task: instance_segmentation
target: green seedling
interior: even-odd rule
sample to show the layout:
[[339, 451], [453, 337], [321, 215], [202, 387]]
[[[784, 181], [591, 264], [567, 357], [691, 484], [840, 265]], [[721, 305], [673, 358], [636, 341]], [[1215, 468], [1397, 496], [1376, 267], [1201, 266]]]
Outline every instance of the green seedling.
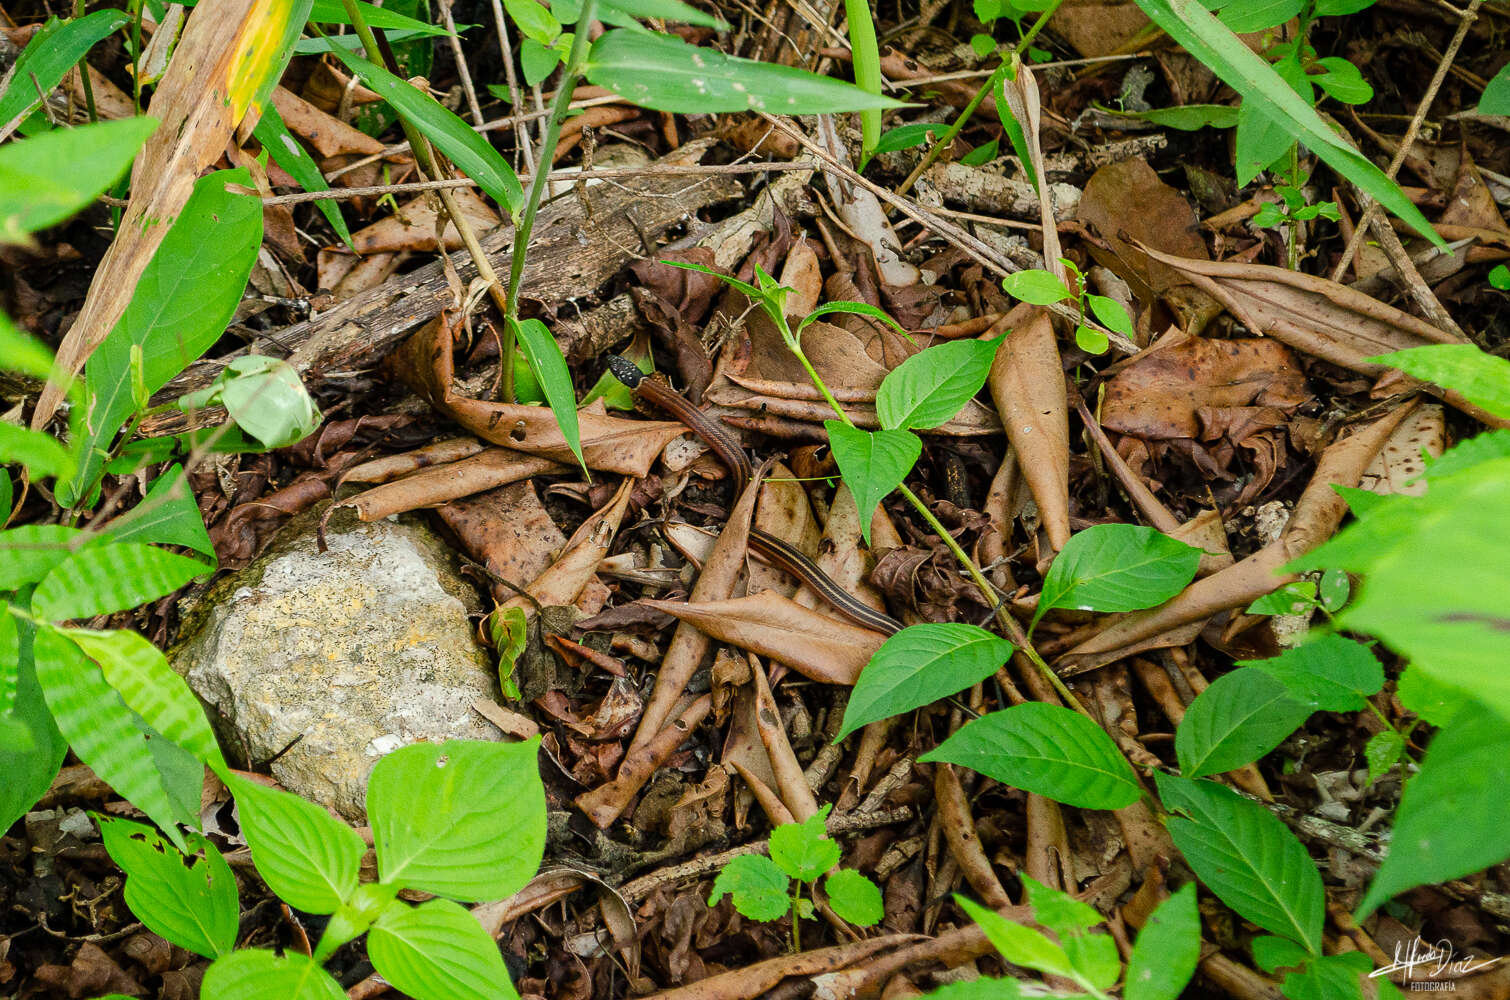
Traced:
[[1103, 331], [1085, 322], [1088, 313], [1107, 329], [1128, 338], [1133, 336], [1132, 321], [1125, 308], [1115, 300], [1105, 296], [1088, 293], [1083, 276], [1073, 262], [1061, 257], [1060, 262], [1076, 290], [1072, 290], [1058, 275], [1042, 269], [1026, 269], [1003, 278], [1002, 285], [1007, 293], [1024, 302], [1045, 306], [1068, 300], [1073, 301], [1080, 313], [1075, 332], [1076, 345], [1088, 354], [1099, 355], [1108, 351], [1109, 340]]
[[884, 917], [881, 891], [870, 879], [851, 869], [838, 869], [842, 849], [826, 834], [824, 824], [832, 806], [826, 805], [804, 822], [777, 826], [769, 840], [770, 855], [743, 854], [731, 860], [717, 876], [707, 904], [714, 907], [725, 895], [730, 895], [737, 911], [750, 919], [769, 921], [791, 916], [790, 942], [793, 953], [800, 951], [800, 920], [812, 918], [816, 910], [810, 894], [821, 877], [828, 905], [839, 918], [860, 926], [873, 926]]

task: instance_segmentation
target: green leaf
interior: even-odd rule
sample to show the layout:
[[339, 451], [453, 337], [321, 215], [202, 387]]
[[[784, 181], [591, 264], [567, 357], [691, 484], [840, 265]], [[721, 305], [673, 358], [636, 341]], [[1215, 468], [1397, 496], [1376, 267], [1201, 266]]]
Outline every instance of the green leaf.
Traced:
[[1423, 721], [1436, 726], [1446, 726], [1458, 712], [1477, 703], [1470, 693], [1437, 680], [1430, 674], [1412, 665], [1407, 665], [1397, 682], [1396, 693], [1405, 708], [1419, 716]]
[[1097, 989], [1108, 989], [1120, 978], [1122, 964], [1115, 940], [1107, 933], [1073, 935], [1061, 938], [1061, 945], [1078, 975], [1077, 981], [1082, 981]]
[[104, 122], [74, 128], [56, 129], [36, 137], [0, 145], [0, 244], [19, 242], [27, 234], [57, 224], [81, 211], [123, 174], [139, 149], [158, 124], [155, 119], [141, 117]]
[[1011, 656], [1013, 644], [974, 625], [954, 623], [930, 623], [910, 626], [887, 638], [861, 673], [851, 693], [835, 743], [862, 726], [924, 706], [965, 689], [993, 674]]
[[[41, 378], [48, 377], [54, 365], [53, 353], [35, 338], [17, 329], [4, 313], [0, 313], [0, 370], [15, 371]], [[0, 150], [11, 149], [15, 144], [0, 148]]]
[[0, 132], [8, 131], [9, 126], [24, 118], [41, 105], [42, 95], [52, 91], [93, 46], [130, 21], [130, 17], [122, 10], [101, 10], [69, 21], [51, 18], [33, 36], [12, 67], [9, 84], [0, 95]]
[[1010, 274], [1002, 279], [1003, 289], [1015, 298], [1034, 305], [1049, 305], [1074, 297], [1070, 291], [1059, 277], [1045, 270], [1029, 269]]
[[378, 918], [367, 935], [368, 955], [377, 971], [395, 988], [420, 1000], [494, 1000], [518, 997], [496, 943], [472, 914], [456, 903], [445, 899], [434, 899], [414, 907], [395, 900]]
[[[1356, 951], [1307, 958], [1300, 969], [1287, 973], [1281, 983], [1281, 992], [1290, 1000], [1363, 1000], [1362, 979], [1370, 974], [1373, 964], [1367, 954]], [[1389, 996], [1382, 985], [1377, 994], [1380, 999]]]
[[1366, 362], [1390, 365], [1418, 379], [1460, 392], [1469, 401], [1499, 417], [1510, 418], [1510, 361], [1488, 353], [1471, 344], [1435, 344], [1367, 358]]
[[726, 895], [732, 895], [734, 905], [737, 911], [747, 918], [764, 921], [778, 920], [791, 912], [790, 877], [767, 856], [756, 854], [744, 854], [731, 859], [716, 878], [707, 902], [710, 907], [715, 906]]
[[842, 919], [859, 926], [872, 926], [881, 922], [884, 915], [884, 905], [881, 891], [872, 880], [852, 869], [841, 869], [827, 876], [824, 885], [830, 907]]
[[917, 147], [933, 141], [947, 131], [949, 125], [932, 121], [904, 125], [888, 130], [881, 135], [873, 152], [877, 154]]
[[98, 477], [115, 434], [138, 407], [132, 393], [132, 347], [141, 348], [140, 376], [147, 392], [155, 393], [202, 355], [220, 339], [234, 315], [258, 254], [263, 232], [263, 215], [259, 198], [229, 191], [228, 184], [251, 186], [250, 172], [240, 169], [213, 172], [197, 181], [189, 198], [145, 268], [125, 312], [85, 365], [85, 382], [88, 401], [80, 473], [60, 491], [60, 500], [71, 505], [90, 490]]
[[877, 415], [882, 427], [889, 430], [935, 428], [953, 418], [980, 390], [989, 374], [1000, 341], [964, 339], [935, 345], [905, 360], [883, 379], [876, 398]]
[[828, 420], [824, 422], [836, 463], [844, 480], [854, 495], [865, 544], [870, 544], [870, 523], [876, 509], [883, 499], [901, 484], [921, 454], [922, 442], [915, 434], [905, 430], [884, 430], [870, 432], [853, 427], [839, 420]]
[[1007, 978], [994, 978], [982, 976], [974, 979], [952, 981], [923, 995], [926, 1000], [1020, 1000], [1023, 996], [1021, 983], [1017, 979]]
[[284, 447], [295, 443], [315, 430], [322, 418], [293, 367], [283, 360], [253, 355], [234, 359], [219, 378], [220, 400], [229, 414], [242, 429], [270, 448]]
[[182, 466], [173, 465], [157, 478], [141, 503], [106, 526], [102, 534], [116, 542], [136, 542], [183, 546], [207, 556], [213, 563], [215, 553]]
[[0, 419], [0, 467], [18, 463], [25, 467], [31, 479], [39, 480], [51, 477], [65, 478], [72, 473], [75, 463], [74, 454], [49, 434], [24, 428]]
[[308, 957], [291, 950], [280, 956], [263, 949], [247, 949], [234, 952], [216, 960], [205, 973], [201, 989], [201, 1000], [344, 1000], [346, 993], [333, 978]]
[[1283, 24], [1300, 13], [1305, 4], [1305, 0], [1238, 0], [1222, 7], [1218, 18], [1232, 31], [1240, 34], [1260, 31]]
[[1312, 707], [1295, 700], [1286, 685], [1264, 671], [1250, 668], [1235, 670], [1218, 678], [1192, 702], [1177, 729], [1175, 744], [1181, 772], [1191, 778], [1226, 772], [1259, 759], [1288, 737], [1312, 714]]
[[264, 786], [232, 773], [226, 781], [236, 800], [241, 826], [260, 875], [280, 898], [304, 912], [319, 914], [333, 913], [357, 888], [359, 864], [366, 848], [360, 836], [346, 824], [330, 816], [323, 808], [289, 793]]
[[959, 162], [966, 166], [982, 166], [990, 162], [999, 155], [999, 142], [994, 139], [986, 143], [976, 147], [960, 158]]
[[827, 836], [825, 825], [831, 806], [825, 805], [803, 822], [781, 825], [772, 832], [769, 842], [771, 860], [788, 875], [803, 882], [813, 882], [840, 862], [841, 852], [839, 845]]
[[1316, 62], [1326, 70], [1323, 74], [1312, 75], [1311, 80], [1333, 98], [1345, 104], [1356, 105], [1368, 102], [1375, 95], [1372, 86], [1364, 79], [1358, 67], [1346, 59], [1339, 57], [1324, 57]]
[[1283, 684], [1293, 699], [1314, 710], [1340, 712], [1365, 710], [1365, 697], [1378, 693], [1382, 689], [1384, 678], [1382, 666], [1369, 648], [1361, 643], [1335, 635], [1323, 635], [1309, 640], [1302, 645], [1269, 659], [1254, 661], [1239, 661], [1239, 666], [1256, 668]]
[[1099, 323], [1112, 331], [1130, 338], [1134, 335], [1133, 323], [1125, 308], [1117, 301], [1108, 297], [1094, 294], [1087, 294], [1085, 298], [1088, 307]]
[[1510, 116], [1510, 62], [1499, 69], [1486, 86], [1476, 110], [1481, 115]]
[[631, 17], [640, 18], [650, 18], [710, 27], [718, 31], [729, 31], [729, 25], [717, 16], [706, 13], [680, 0], [602, 0], [600, 7], [612, 9]]
[[1418, 774], [1407, 782], [1395, 820], [1389, 851], [1357, 912], [1361, 920], [1389, 898], [1412, 887], [1457, 878], [1499, 863], [1510, 856], [1510, 826], [1504, 822], [1504, 791], [1510, 784], [1510, 724], [1500, 713], [1479, 706], [1457, 714], [1432, 740]]
[[921, 762], [944, 761], [965, 766], [1007, 784], [1077, 807], [1097, 809], [1116, 809], [1132, 804], [1143, 792], [1130, 766], [1106, 733], [1092, 721], [1067, 708], [1031, 701], [972, 720], [930, 752], [918, 758]]
[[29, 525], [0, 532], [0, 591], [14, 591], [42, 579], [77, 549], [91, 541], [80, 529], [59, 525]]
[[1104, 918], [1094, 908], [1062, 891], [1049, 887], [1026, 875], [1022, 875], [1021, 879], [1027, 892], [1028, 902], [1032, 909], [1035, 921], [1063, 938], [1092, 928], [1104, 922]]
[[521, 888], [536, 874], [543, 856], [546, 827], [545, 798], [537, 763], [539, 737], [514, 744], [454, 740], [439, 744], [417, 744], [398, 749], [378, 762], [369, 781], [367, 805], [374, 838], [382, 881], [464, 901], [500, 900]]
[[1041, 179], [1038, 175], [1023, 127], [1013, 112], [1013, 104], [1008, 89], [1009, 82], [1015, 82], [1021, 66], [1020, 57], [1014, 52], [1007, 63], [1001, 67], [993, 96], [999, 119], [1007, 136], [1021, 168], [1033, 188], [1041, 193]]
[[203, 766], [187, 752], [155, 731], [123, 703], [118, 693], [107, 683], [100, 669], [82, 653], [64, 630], [45, 627], [37, 632], [34, 648], [36, 675], [53, 718], [78, 757], [103, 780], [160, 826], [181, 850], [188, 848], [175, 824], [193, 825], [199, 806]]
[[151, 826], [93, 813], [109, 856], [126, 873], [125, 901], [135, 915], [150, 930], [174, 944], [211, 959], [230, 953], [235, 946], [239, 919], [237, 884], [231, 869], [214, 845], [201, 835], [193, 834], [188, 839], [196, 854], [203, 851], [204, 857], [186, 855], [164, 840]]
[[1315, 954], [1320, 954], [1325, 893], [1319, 873], [1307, 850], [1287, 827], [1263, 807], [1214, 782], [1154, 774], [1165, 809], [1184, 816], [1173, 816], [1166, 822], [1174, 842], [1201, 881], [1239, 915], [1273, 933], [1289, 938]]
[[1315, 581], [1304, 579], [1294, 583], [1286, 584], [1251, 603], [1246, 610], [1247, 614], [1264, 615], [1290, 615], [1303, 613], [1307, 610], [1318, 605], [1316, 597], [1317, 588]]
[[990, 942], [1009, 962], [1050, 975], [1072, 978], [1074, 972], [1073, 966], [1063, 948], [1035, 929], [1007, 920], [995, 912], [957, 894], [954, 900], [981, 928]]
[[823, 316], [838, 313], [862, 315], [880, 320], [886, 323], [911, 342], [912, 336], [893, 318], [883, 310], [865, 303], [842, 300], [823, 303], [805, 316], [794, 331], [799, 341], [804, 329], [812, 322]]
[[[12, 734], [29, 733], [29, 729], [10, 717], [16, 702], [20, 678], [21, 652], [20, 623], [11, 612], [12, 605], [0, 602], [0, 739], [7, 738]], [[26, 734], [23, 747], [36, 746]]]
[[69, 629], [65, 634], [100, 668], [105, 680], [121, 697], [127, 706], [155, 730], [212, 767], [225, 768], [226, 764], [201, 704], [183, 678], [170, 667], [165, 656], [155, 645], [136, 633], [124, 630], [104, 631]]
[[1341, 16], [1356, 13], [1366, 9], [1374, 4], [1377, 0], [1316, 0], [1314, 8], [1314, 16]]
[[537, 319], [528, 319], [521, 321], [511, 320], [520, 345], [545, 395], [546, 399], [568, 445], [586, 473], [586, 467], [581, 445], [575, 393], [570, 373], [559, 345], [543, 322]]
[[1489, 271], [1487, 279], [1491, 286], [1502, 291], [1510, 291], [1510, 266], [1503, 264], [1498, 264]]
[[1342, 570], [1332, 569], [1324, 572], [1317, 588], [1322, 608], [1329, 613], [1336, 613], [1346, 604], [1351, 594], [1351, 582], [1347, 574]]
[[458, 167], [512, 216], [517, 216], [523, 207], [524, 193], [517, 176], [507, 162], [483, 137], [432, 98], [386, 70], [341, 49], [335, 49], [334, 54], [356, 75], [418, 129]]
[[1104, 353], [1108, 350], [1110, 342], [1106, 334], [1098, 329], [1083, 323], [1076, 326], [1074, 334], [1077, 347], [1088, 354], [1093, 355], [1099, 355]]
[[1310, 953], [1289, 939], [1270, 935], [1262, 935], [1254, 938], [1252, 945], [1252, 952], [1255, 963], [1264, 971], [1273, 972], [1281, 968], [1300, 968], [1312, 957]]
[[605, 32], [592, 46], [585, 70], [586, 79], [648, 109], [685, 113], [717, 113], [755, 110], [784, 115], [833, 113], [903, 106], [901, 102], [845, 83], [786, 66], [730, 57], [710, 47], [693, 46], [671, 37], [619, 29]]
[[[329, 186], [317, 164], [301, 144], [293, 137], [275, 106], [269, 102], [263, 109], [253, 134], [279, 167], [286, 171], [306, 192], [329, 191]], [[335, 199], [321, 199], [314, 202], [315, 207], [325, 218], [339, 238], [355, 252], [349, 229], [340, 210], [340, 202]]]
[[5, 735], [0, 741], [0, 773], [6, 777], [0, 784], [0, 829], [7, 829], [26, 813], [51, 784], [58, 772], [67, 751], [67, 743], [59, 731], [46, 704], [34, 667], [32, 652], [35, 630], [31, 623], [13, 618], [7, 611], [2, 616], [14, 627], [15, 645], [8, 647], [15, 659], [4, 661], [13, 664], [15, 689], [11, 707], [0, 715]]
[[1193, 976], [1200, 956], [1200, 922], [1194, 883], [1189, 883], [1161, 903], [1152, 913], [1136, 939], [1128, 963], [1124, 989], [1124, 1000], [1177, 1000]]
[[1368, 764], [1369, 774], [1368, 782], [1371, 784], [1390, 771], [1401, 759], [1405, 751], [1405, 740], [1395, 729], [1385, 729], [1369, 738], [1365, 745], [1364, 755]]
[[[1247, 184], [1261, 171], [1270, 168], [1283, 172], [1289, 152], [1296, 142], [1295, 131], [1284, 117], [1270, 113], [1272, 107], [1266, 102], [1245, 98], [1239, 110], [1235, 146], [1236, 172], [1240, 183]], [[1315, 103], [1314, 87], [1294, 51], [1273, 65], [1272, 71], [1297, 94], [1308, 108]]]
[[545, 80], [566, 57], [557, 47], [544, 45], [532, 38], [525, 37], [520, 44], [520, 57], [524, 80], [527, 85], [532, 86]]
[[[407, 31], [419, 36], [436, 36], [449, 34], [443, 26], [432, 25], [424, 21], [369, 3], [358, 0], [356, 5], [368, 27]], [[314, 0], [310, 13], [307, 20], [311, 22], [330, 24], [350, 24], [351, 20], [341, 0]], [[457, 25], [458, 32], [463, 31], [470, 25]]]
[[1510, 718], [1510, 671], [1503, 670], [1504, 638], [1510, 625], [1504, 594], [1503, 552], [1510, 549], [1510, 519], [1503, 517], [1504, 499], [1510, 492], [1510, 458], [1495, 458], [1449, 476], [1432, 479], [1424, 497], [1391, 496], [1382, 498], [1367, 513], [1287, 569], [1339, 568], [1362, 575], [1363, 581], [1353, 602], [1334, 619], [1338, 628], [1374, 634], [1437, 682], [1486, 703]]
[[1099, 611], [1125, 612], [1155, 606], [1178, 594], [1193, 579], [1201, 556], [1201, 551], [1151, 528], [1124, 524], [1098, 524], [1074, 535], [1055, 559], [1046, 576], [1033, 623], [1051, 609], [1062, 608]]
[[372, 925], [394, 902], [400, 890], [397, 885], [379, 882], [366, 882], [358, 885], [337, 908], [327, 924], [312, 955], [317, 964], [323, 964], [344, 944], [368, 932]]
[[66, 621], [129, 609], [177, 590], [195, 578], [211, 571], [197, 560], [139, 543], [108, 543], [90, 546], [73, 553], [57, 564], [38, 585], [32, 597], [32, 608], [38, 618], [49, 621]]
[[[1421, 213], [1382, 171], [1330, 129], [1307, 102], [1283, 81], [1269, 65], [1194, 0], [1136, 0], [1141, 9], [1177, 43], [1243, 96], [1245, 106], [1260, 103], [1288, 122], [1293, 134], [1320, 158], [1442, 249], [1446, 246]], [[1239, 180], [1245, 184], [1252, 176]]]
[[545, 6], [535, 0], [504, 0], [504, 6], [510, 18], [519, 29], [523, 36], [545, 46], [549, 46], [561, 33], [562, 25]]

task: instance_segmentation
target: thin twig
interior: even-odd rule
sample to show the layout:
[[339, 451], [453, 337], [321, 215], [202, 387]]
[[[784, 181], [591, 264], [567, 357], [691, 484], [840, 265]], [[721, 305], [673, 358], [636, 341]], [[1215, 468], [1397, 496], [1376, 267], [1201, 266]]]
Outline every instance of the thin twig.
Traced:
[[[510, 100], [510, 107], [518, 111], [522, 106], [522, 94], [515, 69], [512, 48], [509, 39], [506, 20], [500, 0], [490, 0], [495, 22]], [[532, 145], [527, 130], [520, 130], [516, 138], [517, 144], [526, 170], [533, 172], [535, 164]]]
[[482, 123], [484, 119], [458, 34], [457, 34], [451, 10], [453, 0], [440, 0], [439, 7], [444, 26], [448, 33], [448, 39], [457, 68], [458, 75], [472, 115], [473, 123]]
[[[1386, 174], [1391, 181], [1395, 179], [1413, 144], [1440, 87], [1484, 0], [1472, 0], [1463, 13], [1457, 31], [1447, 48], [1427, 89], [1392, 159]], [[1362, 243], [1371, 221], [1381, 211], [1377, 201], [1370, 200], [1344, 252], [1331, 275], [1331, 281], [1340, 282]]]

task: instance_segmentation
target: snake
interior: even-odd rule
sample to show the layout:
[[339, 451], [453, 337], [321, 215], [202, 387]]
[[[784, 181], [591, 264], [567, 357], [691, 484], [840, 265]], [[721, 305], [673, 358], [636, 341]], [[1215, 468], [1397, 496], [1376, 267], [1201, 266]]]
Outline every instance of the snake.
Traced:
[[[723, 426], [666, 383], [646, 376], [637, 365], [622, 356], [612, 355], [607, 360], [608, 370], [633, 393], [634, 397], [673, 416], [703, 441], [731, 473], [736, 498], [742, 493], [754, 474], [753, 466], [740, 444]], [[806, 555], [786, 541], [752, 526], [748, 540], [768, 561], [809, 586], [842, 615], [857, 625], [890, 636], [902, 630], [901, 623], [864, 603], [836, 583]]]

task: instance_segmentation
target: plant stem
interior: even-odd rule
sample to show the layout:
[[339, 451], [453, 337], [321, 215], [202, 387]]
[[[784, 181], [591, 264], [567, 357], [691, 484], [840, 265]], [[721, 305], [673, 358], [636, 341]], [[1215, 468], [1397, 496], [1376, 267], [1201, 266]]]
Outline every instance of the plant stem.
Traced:
[[518, 295], [531, 232], [553, 163], [562, 125], [569, 112], [573, 92], [585, 61], [588, 45], [587, 37], [596, 14], [597, 0], [583, 0], [570, 49], [547, 122], [536, 170], [526, 193], [526, 203], [516, 227], [504, 313], [505, 322], [500, 360], [501, 373], [500, 398], [510, 403], [514, 396], [514, 362], [516, 350], [516, 336], [513, 327], [518, 315]]
[[798, 879], [793, 879], [793, 891], [792, 902], [791, 949], [794, 954], [801, 952], [800, 941], [800, 928], [799, 907], [801, 896], [802, 882]]
[[[91, 123], [98, 123], [97, 110], [86, 56], [81, 57], [78, 64], [81, 86], [85, 99], [87, 110]], [[85, 14], [85, 0], [74, 0], [74, 16], [77, 20]]]
[[[856, 85], [870, 93], [880, 95], [882, 83], [877, 35], [868, 0], [845, 0], [845, 8], [852, 59], [852, 70]], [[860, 169], [864, 169], [879, 139], [882, 116], [880, 108], [861, 112], [862, 138]]]
[[[503, 287], [476, 235], [460, 208], [451, 189], [441, 188], [436, 191], [443, 208], [471, 257], [480, 277], [488, 283], [488, 291], [498, 309], [505, 314], [509, 300], [505, 298]], [[342, 0], [344, 9], [363, 46], [369, 60], [398, 75], [398, 66], [390, 65], [355, 0]], [[429, 141], [420, 130], [401, 115], [399, 122], [409, 142], [416, 164], [424, 175], [432, 179], [440, 179], [440, 173]]]
[[[1009, 640], [1021, 651], [1052, 686], [1067, 706], [1096, 721], [1057, 675], [1034, 649], [1028, 636], [997, 595], [996, 591], [975, 563], [921, 499], [903, 483], [896, 488], [914, 508], [944, 544], [973, 581]], [[821, 394], [842, 421], [850, 427], [855, 427], [854, 422], [842, 408], [811, 364], [783, 316], [778, 311], [775, 316], [780, 317], [779, 328], [788, 346]]]
[[936, 162], [945, 150], [951, 147], [954, 140], [979, 107], [987, 95], [992, 93], [1017, 59], [1027, 48], [1059, 6], [1062, 0], [1057, 0], [1042, 12], [1011, 53], [982, 85], [946, 131], [930, 149], [925, 157], [896, 190], [898, 195], [904, 195], [923, 173]]

